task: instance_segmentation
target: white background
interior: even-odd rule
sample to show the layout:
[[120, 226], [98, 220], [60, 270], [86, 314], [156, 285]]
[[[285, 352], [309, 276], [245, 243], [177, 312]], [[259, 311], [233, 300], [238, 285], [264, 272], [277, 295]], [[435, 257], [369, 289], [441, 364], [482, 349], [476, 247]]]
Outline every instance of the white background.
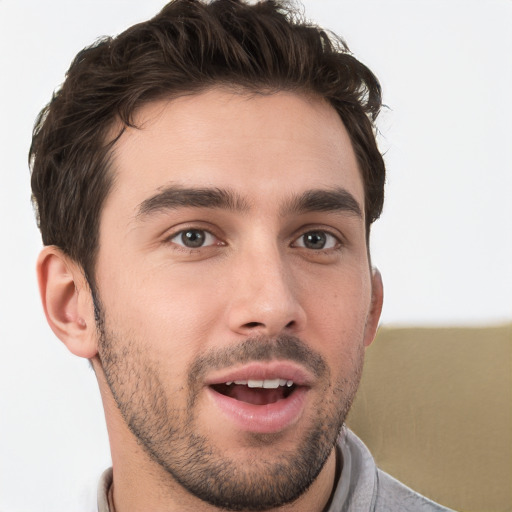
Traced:
[[[372, 255], [384, 276], [386, 295], [383, 324], [484, 325], [512, 320], [512, 150], [510, 125], [512, 117], [512, 0], [353, 0], [306, 0], [306, 15], [343, 36], [354, 53], [376, 73], [382, 82], [387, 109], [381, 119], [381, 147], [385, 152], [389, 175], [385, 211], [373, 232]], [[0, 0], [0, 350], [0, 512], [42, 511], [63, 512], [93, 510], [96, 479], [109, 462], [108, 443], [94, 376], [86, 362], [69, 355], [47, 327], [39, 302], [33, 265], [41, 244], [30, 203], [29, 174], [26, 161], [34, 119], [64, 75], [73, 55], [100, 35], [113, 34], [156, 13], [164, 4], [158, 0]]]

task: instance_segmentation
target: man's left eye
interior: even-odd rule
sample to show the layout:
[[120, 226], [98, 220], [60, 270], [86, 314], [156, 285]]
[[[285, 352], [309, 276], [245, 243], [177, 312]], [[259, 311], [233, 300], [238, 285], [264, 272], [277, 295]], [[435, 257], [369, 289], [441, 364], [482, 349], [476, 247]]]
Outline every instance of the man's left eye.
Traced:
[[187, 229], [182, 231], [181, 231], [171, 238], [170, 241], [178, 245], [183, 246], [189, 248], [198, 248], [206, 246], [215, 245], [216, 239], [212, 234], [207, 231], [200, 229]]
[[303, 247], [309, 249], [318, 250], [322, 250], [335, 248], [339, 244], [339, 240], [328, 232], [317, 230], [307, 232], [302, 235], [294, 242], [294, 246], [299, 247]]

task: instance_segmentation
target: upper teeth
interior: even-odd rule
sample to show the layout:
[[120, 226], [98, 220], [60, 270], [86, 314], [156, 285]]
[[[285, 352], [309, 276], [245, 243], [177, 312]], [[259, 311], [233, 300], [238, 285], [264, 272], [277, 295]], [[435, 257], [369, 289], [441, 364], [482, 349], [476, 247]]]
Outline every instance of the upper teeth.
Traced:
[[[246, 385], [250, 388], [258, 388], [275, 389], [281, 386], [285, 386], [290, 387], [294, 384], [292, 380], [279, 379], [275, 379], [255, 380], [250, 379], [248, 380], [238, 380], [234, 381], [234, 384], [239, 385]], [[225, 382], [228, 386], [233, 384], [233, 381]]]

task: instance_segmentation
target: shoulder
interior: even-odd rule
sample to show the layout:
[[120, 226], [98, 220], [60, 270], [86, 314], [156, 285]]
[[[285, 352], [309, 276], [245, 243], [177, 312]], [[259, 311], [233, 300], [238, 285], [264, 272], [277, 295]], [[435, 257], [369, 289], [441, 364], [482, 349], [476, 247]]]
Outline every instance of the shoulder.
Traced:
[[341, 510], [362, 510], [376, 512], [450, 512], [450, 509], [444, 507], [419, 494], [383, 471], [378, 469], [372, 456], [365, 444], [349, 429], [345, 428], [340, 437], [340, 445], [344, 459], [350, 467], [346, 475], [351, 480], [350, 491], [345, 501], [345, 507]]
[[375, 504], [375, 512], [435, 512], [450, 512], [450, 509], [440, 505], [421, 495], [414, 491], [383, 471], [377, 469], [377, 492]]

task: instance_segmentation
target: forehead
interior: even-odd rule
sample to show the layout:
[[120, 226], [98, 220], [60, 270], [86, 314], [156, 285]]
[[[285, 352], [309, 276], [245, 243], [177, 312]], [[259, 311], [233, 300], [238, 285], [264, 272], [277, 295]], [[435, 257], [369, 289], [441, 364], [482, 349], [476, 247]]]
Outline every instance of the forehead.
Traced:
[[213, 89], [202, 93], [169, 100], [156, 101], [140, 109], [135, 116], [135, 128], [128, 127], [115, 145], [112, 162], [114, 186], [106, 203], [104, 214], [110, 209], [121, 210], [128, 216], [135, 216], [139, 205], [146, 199], [169, 185], [188, 187], [214, 187], [233, 190], [250, 205], [262, 201], [276, 204], [288, 196], [319, 188], [345, 188], [359, 201], [362, 211], [364, 194], [361, 177], [350, 139], [340, 118], [332, 106], [319, 98], [294, 93], [254, 94], [235, 92], [222, 89]]

